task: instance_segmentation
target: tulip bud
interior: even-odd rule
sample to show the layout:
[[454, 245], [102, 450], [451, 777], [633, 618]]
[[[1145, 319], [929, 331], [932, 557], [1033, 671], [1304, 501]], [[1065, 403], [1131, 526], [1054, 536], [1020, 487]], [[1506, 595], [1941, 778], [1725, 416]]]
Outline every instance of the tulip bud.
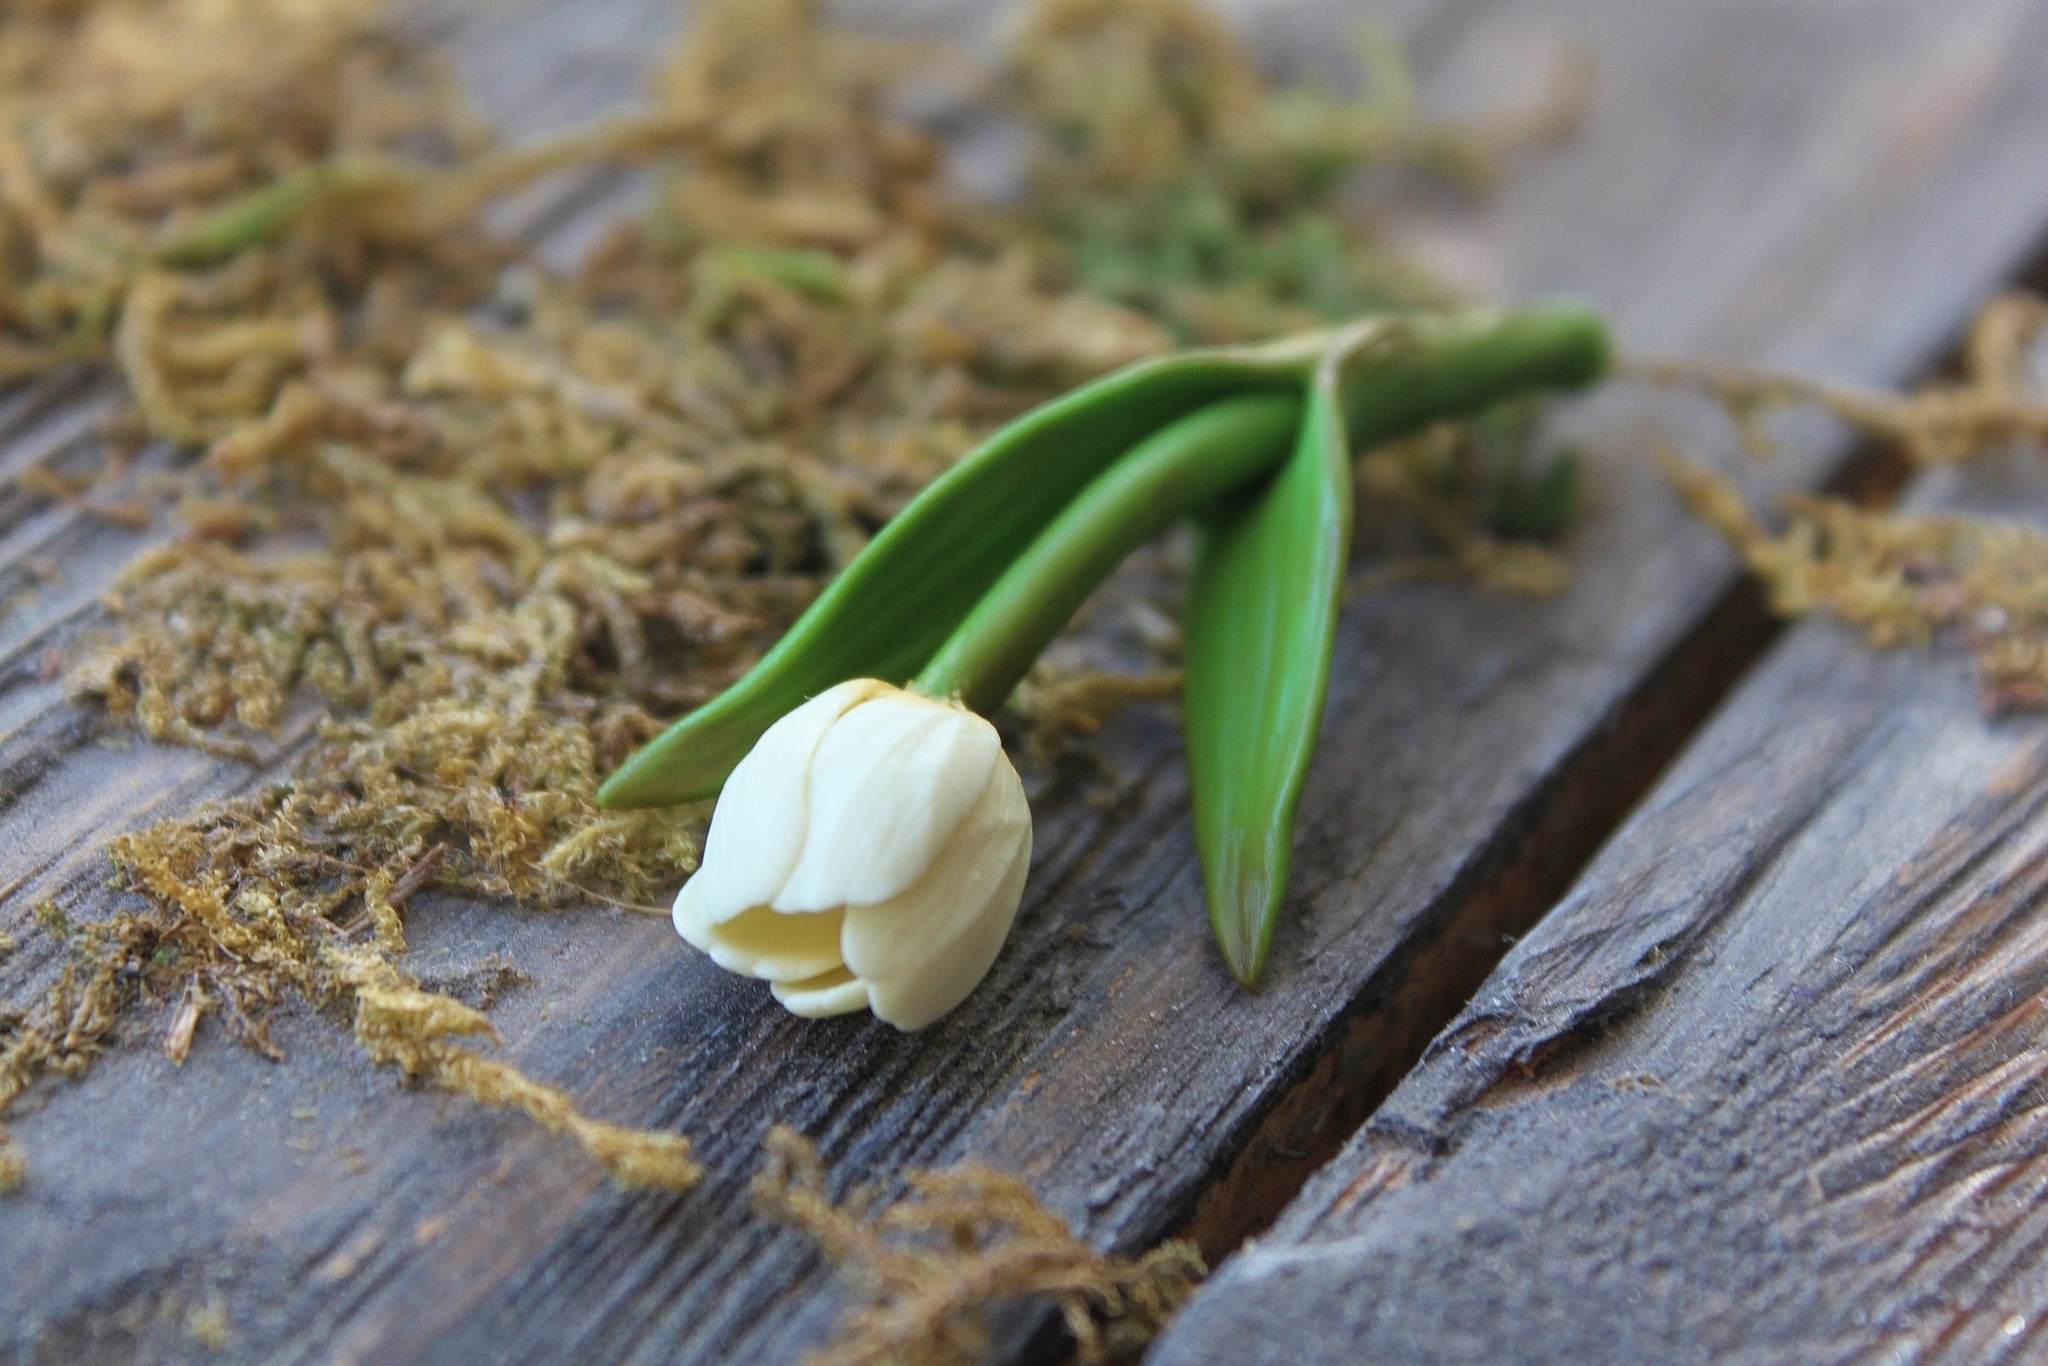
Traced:
[[733, 772], [718, 800], [699, 869], [676, 898], [673, 918], [681, 936], [730, 971], [767, 980], [775, 997], [794, 1014], [818, 1018], [864, 1009], [905, 1031], [917, 1029], [954, 1009], [986, 974], [1007, 934], [1021, 898], [1031, 850], [1031, 819], [1021, 783], [991, 723], [962, 707], [863, 678], [835, 686], [777, 720]]

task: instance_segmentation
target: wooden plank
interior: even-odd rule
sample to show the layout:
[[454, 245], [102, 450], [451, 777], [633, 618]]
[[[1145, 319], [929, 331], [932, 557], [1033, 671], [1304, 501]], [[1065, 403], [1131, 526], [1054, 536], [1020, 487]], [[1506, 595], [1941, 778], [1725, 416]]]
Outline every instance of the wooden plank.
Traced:
[[[503, 953], [533, 978], [492, 1011], [515, 1063], [571, 1085], [592, 1113], [694, 1134], [712, 1176], [683, 1199], [619, 1195], [559, 1141], [445, 1095], [403, 1093], [323, 1021], [284, 1021], [282, 1069], [205, 1034], [179, 1077], [154, 1053], [118, 1051], [18, 1123], [38, 1177], [0, 1212], [0, 1322], [24, 1359], [113, 1360], [180, 1347], [161, 1306], [218, 1293], [236, 1325], [228, 1360], [784, 1360], [824, 1335], [839, 1303], [806, 1246], [749, 1215], [744, 1184], [771, 1119], [812, 1133], [840, 1172], [867, 1176], [974, 1155], [1020, 1171], [1101, 1244], [1133, 1248], [1189, 1221], [1219, 1247], [1266, 1217], [1383, 1093], [1385, 1061], [1434, 1032], [1516, 929], [1548, 904], [1762, 637], [1762, 622], [1730, 598], [1731, 561], [1643, 468], [1644, 431], [1669, 410], [1620, 393], [1577, 415], [1601, 503], [1571, 547], [1579, 586], [1541, 607], [1425, 585], [1360, 599], [1346, 615], [1327, 738], [1304, 807], [1295, 901], [1263, 990], [1239, 994], [1209, 946], [1170, 718], [1135, 713], [1108, 738], [1127, 796], [1112, 814], [1065, 795], [1037, 804], [1039, 856], [1017, 932], [986, 986], [953, 1018], [910, 1038], [860, 1020], [805, 1025], [690, 955], [662, 925], [601, 912], [565, 919], [423, 896], [411, 928], [425, 974], [456, 979]], [[1485, 212], [1433, 233], [1506, 294], [1572, 290], [1609, 309], [1630, 341], [1783, 361], [1881, 383], [1913, 372], [2048, 222], [2048, 187], [2030, 174], [2048, 99], [2036, 61], [2048, 16], [2017, 0], [1638, 6], [1623, 0], [1417, 5], [1405, 19], [1446, 90], [1474, 82], [1537, 25], [1598, 36], [1607, 78], [1584, 141], [1528, 167]], [[106, 908], [93, 849], [104, 833], [247, 778], [191, 756], [53, 743], [67, 721], [27, 720], [0, 756], [49, 757], [0, 818], [1, 922], [53, 894]], [[1841, 455], [1826, 431], [1804, 431], [1772, 480], [1817, 483]], [[27, 952], [0, 966], [10, 985], [37, 967]], [[22, 693], [21, 716], [69, 715]], [[524, 39], [505, 38], [506, 62], [532, 60]], [[1719, 432], [1697, 411], [1674, 425]]]
[[[1161, 1365], [1270, 1362], [1951, 1361], [2039, 1360], [2048, 1328], [2041, 1291], [2048, 1260], [2048, 1057], [2041, 1025], [2048, 970], [2048, 721], [1986, 721], [1963, 663], [1953, 656], [1875, 655], [1842, 627], [1819, 622], [1799, 628], [1730, 702], [1560, 908], [1520, 943], [1357, 1139], [1311, 1183], [1274, 1232], [1229, 1263], [1186, 1310], [1152, 1358]], [[1932, 482], [1918, 502], [2048, 520], [2048, 474], [2027, 463]]]

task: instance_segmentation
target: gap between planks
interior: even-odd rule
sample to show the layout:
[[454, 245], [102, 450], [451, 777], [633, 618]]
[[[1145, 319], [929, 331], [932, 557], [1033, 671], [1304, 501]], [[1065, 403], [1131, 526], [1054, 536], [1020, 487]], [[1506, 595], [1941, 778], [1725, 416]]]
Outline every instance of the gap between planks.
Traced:
[[[1662, 764], [1656, 753], [1634, 754], [1619, 740], [1606, 738], [1636, 725], [1645, 745], [1655, 746], [1659, 734], [1667, 734], [1671, 725], [1656, 715], [1638, 715], [1639, 706], [1655, 696], [1651, 686], [1636, 680], [1623, 694], [1624, 701], [1608, 708], [1605, 724], [1593, 726], [1588, 733], [1596, 737], [1582, 740], [1570, 750], [1565, 763], [1549, 771], [1550, 778], [1540, 788], [1519, 797], [1498, 831], [1476, 854], [1459, 862], [1460, 871], [1446, 895], [1430, 897], [1436, 908], [1429, 920], [1437, 923], [1417, 927], [1421, 932], [1404, 941], [1434, 946], [1391, 956], [1375, 968], [1372, 982], [1345, 981], [1346, 1000], [1376, 1003], [1361, 1012], [1340, 1013], [1301, 1052], [1285, 1058], [1287, 1070], [1313, 1072], [1312, 1059], [1322, 1059], [1341, 1074], [1336, 1043], [1349, 1036], [1360, 1021], [1376, 1017], [1388, 1024], [1382, 1036], [1362, 1040], [1369, 1050], [1397, 1049], [1402, 1038], [1413, 1036], [1427, 1037], [1433, 1029], [1417, 1025], [1430, 1014], [1428, 1002], [1410, 1002], [1397, 995], [1390, 1001], [1378, 1001], [1375, 994], [1393, 990], [1403, 981], [1414, 983], [1419, 993], [1436, 982], [1439, 969], [1447, 980], [1459, 970], [1477, 977], [1501, 950], [1500, 936], [1513, 930], [1500, 928], [1513, 915], [1530, 922], [1550, 904], [1546, 888], [1558, 888], [1599, 841]], [[651, 1264], [657, 1255], [664, 1264], [676, 1262], [685, 1244], [678, 1233], [664, 1246], [633, 1245], [633, 1235], [651, 1237], [636, 1220], [618, 1231], [594, 1219], [588, 1226], [580, 1223], [563, 1238], [563, 1260], [536, 1259], [536, 1269], [525, 1279], [507, 1279], [504, 1300], [490, 1299], [470, 1324], [459, 1324], [443, 1319], [442, 1328], [450, 1333], [465, 1327], [475, 1330], [470, 1342], [477, 1345], [483, 1333], [497, 1335], [507, 1329], [536, 1335], [543, 1326], [549, 1334], [577, 1332], [577, 1324], [559, 1322], [570, 1317], [556, 1288], [565, 1282], [575, 1283], [579, 1264], [596, 1264], [597, 1269], [611, 1268], [620, 1283], [606, 1286], [607, 1315], [623, 1325], [619, 1331], [629, 1336], [590, 1340], [615, 1352], [625, 1350], [620, 1344], [663, 1342], [673, 1346], [683, 1330], [655, 1316], [647, 1304], [630, 1299], [636, 1287], [631, 1272]], [[883, 1102], [847, 1084], [849, 1089], [831, 1101], [803, 1107], [814, 1121], [836, 1139], [840, 1157], [856, 1165], [863, 1157], [860, 1147], [863, 1124], [869, 1131], [887, 1128], [869, 1115]], [[404, 1311], [371, 1320], [353, 1304], [343, 1309], [331, 1304], [321, 1306], [316, 1323], [325, 1342], [330, 1325], [358, 1329], [353, 1339], [367, 1344], [381, 1333], [401, 1341], [407, 1330]], [[654, 1233], [668, 1233], [695, 1217], [712, 1234], [741, 1254], [763, 1247], [758, 1238], [734, 1237], [730, 1223], [721, 1228], [706, 1212], [706, 1201], [659, 1212], [661, 1226]], [[1147, 1223], [1147, 1215], [1126, 1215], [1121, 1209], [1102, 1218], [1093, 1235], [1105, 1241], [1150, 1241], [1161, 1229], [1186, 1221], [1178, 1213], [1160, 1223]], [[934, 1101], [943, 1097], [919, 1089], [921, 1077], [938, 1069], [941, 1061], [899, 1049], [885, 1055], [895, 1070], [881, 1080], [899, 1083], [884, 1090], [904, 1090]], [[1372, 1084], [1343, 1073], [1332, 1081], [1348, 1093], [1347, 1107], [1330, 1107], [1315, 1122], [1336, 1130], [1354, 1126], [1346, 1117], [1371, 1110]], [[489, 1245], [479, 1244], [479, 1265], [473, 1280], [459, 1287], [467, 1297], [487, 1296], [492, 1289], [483, 1274], [503, 1275], [484, 1253], [494, 1253], [503, 1244], [504, 1256], [517, 1258], [519, 1251], [506, 1236], [517, 1224], [496, 1229], [500, 1241]], [[1736, 628], [1712, 625], [1721, 616], [1718, 608], [1707, 616], [1708, 626], [1696, 626], [1681, 638], [1681, 644], [1661, 652], [1665, 662], [1650, 672], [1653, 678], [1673, 669], [1682, 671], [1690, 657], [1686, 645], [1697, 640], [1712, 644], [1717, 630]], [[1247, 1118], [1243, 1131], [1229, 1135], [1222, 1150], [1229, 1154], [1243, 1151], [1242, 1133], [1276, 1131], [1275, 1112], [1262, 1095], [1256, 1102], [1264, 1118]], [[671, 1116], [663, 1111], [666, 1103], [649, 1080], [629, 1076], [626, 1083], [636, 1107], [655, 1110], [657, 1118], [667, 1120]], [[692, 1286], [680, 1280], [644, 1285], [649, 1300], [702, 1294], [702, 1285]], [[713, 1002], [726, 1012], [720, 1017], [726, 1028], [743, 1028], [751, 1019], [729, 993]], [[1711, 708], [1719, 691], [1709, 679], [1695, 699], [1678, 709], [1681, 715], [1690, 710], [1694, 723]], [[787, 1271], [790, 1283], [812, 1276], [812, 1271], [799, 1257], [787, 1256], [781, 1244], [776, 1244], [777, 1264]], [[1240, 1157], [1234, 1160], [1249, 1172], [1243, 1180], [1227, 1176], [1222, 1187], [1210, 1182], [1211, 1190], [1254, 1192], [1248, 1175], [1256, 1173], [1256, 1164]], [[1300, 1026], [1305, 1009], [1292, 1020], [1283, 1016], [1270, 996], [1261, 1004], [1272, 1016], [1275, 1035]], [[1465, 930], [1485, 940], [1476, 949], [1460, 950], [1456, 938], [1437, 932], [1447, 917], [1453, 928]], [[786, 1062], [793, 1066], [813, 1065], [822, 1085], [838, 1086], [845, 1081], [838, 1073], [824, 1073], [810, 1056], [793, 1052]], [[1634, 791], [1612, 775], [1623, 760], [1630, 760], [1643, 769]], [[884, 1056], [882, 1048], [864, 1039], [848, 1039], [848, 1051], [855, 1054], [854, 1063], [869, 1055]], [[573, 1339], [528, 1337], [522, 1345], [532, 1351], [572, 1343]], [[1294, 1166], [1280, 1174], [1280, 1180], [1300, 1184], [1290, 1173], [1295, 1169], [1306, 1176], [1308, 1161], [1285, 1156], [1279, 1160]], [[920, 1136], [882, 1132], [891, 1148], [914, 1147]], [[647, 1023], [622, 1019], [619, 1037], [603, 1034], [591, 1039], [594, 1046], [618, 1047], [626, 1024]], [[380, 1269], [372, 1267], [366, 1274], [393, 1284], [398, 1273], [395, 1259]], [[1373, 1050], [1357, 1061], [1395, 1076], [1406, 1067], [1388, 1069]], [[1005, 1144], [1005, 1136], [998, 1132], [990, 1145], [998, 1149], [996, 1161], [1014, 1157], [1018, 1150]], [[540, 1326], [515, 1316], [514, 1304], [534, 1314], [546, 1313], [549, 1323]], [[794, 1308], [787, 1299], [752, 1302], [776, 1313], [790, 1312]], [[1281, 1104], [1300, 1101], [1306, 1093], [1301, 1083], [1281, 1091]], [[1312, 1116], [1312, 1109], [1303, 1107], [1284, 1131], [1285, 1138], [1300, 1132], [1299, 1122]], [[395, 1188], [388, 1203], [392, 1218], [403, 1217], [407, 1209]], [[746, 1290], [741, 1266], [721, 1264], [734, 1277], [727, 1287]], [[1077, 898], [1087, 885], [1098, 885], [1103, 879], [1071, 874]], [[461, 1132], [493, 1133], [483, 1122], [464, 1120], [460, 1125]], [[1211, 1213], [1214, 1226], [1228, 1230], [1228, 1208], [1218, 1212], [1212, 1201]], [[534, 1159], [536, 1167], [557, 1165], [552, 1150], [541, 1151]], [[1262, 1187], [1255, 1203], [1273, 1205], [1275, 1187]], [[1049, 870], [1053, 881], [1063, 883], [1070, 879], [1067, 865]], [[1771, 628], [1758, 611], [1749, 618], [1752, 627], [1768, 633]], [[1012, 980], [1030, 988], [1047, 985], [1036, 977], [1027, 980], [1013, 973]], [[434, 1284], [421, 1293], [426, 1300], [437, 1297], [446, 1286]], [[1069, 1182], [1064, 1195], [1077, 1201], [1087, 1198]], [[1464, 990], [1453, 986], [1448, 990], [1436, 989], [1439, 996], [1462, 997]], [[763, 1039], [779, 1039], [772, 1024], [763, 1026]], [[1178, 819], [1178, 807], [1172, 813], [1153, 813], [1156, 820]], [[421, 1308], [420, 1299], [398, 1305], [400, 1311]], [[1605, 770], [1587, 756], [1609, 755]], [[1401, 1010], [1416, 1014], [1418, 1019], [1403, 1025]], [[955, 1081], [955, 1089], [972, 1094], [974, 1086]], [[1056, 1057], [1057, 1046], [1050, 1043], [1044, 1052], [1048, 1059]], [[927, 1148], [918, 1151], [935, 1151], [941, 1144], [926, 1138]], [[1765, 646], [1761, 639], [1749, 651], [1749, 659]], [[702, 1279], [708, 1282], [721, 1267], [709, 1268]], [[1285, 1147], [1288, 1153], [1306, 1151], [1290, 1143]], [[507, 1143], [507, 1147], [540, 1147], [544, 1145]], [[1613, 819], [1603, 820], [1599, 812], [1613, 810]], [[575, 1191], [556, 1192], [565, 1199], [574, 1198]], [[556, 1249], [541, 1245], [537, 1251], [548, 1255]], [[428, 1340], [420, 1336], [411, 1341], [416, 1348]], [[432, 1150], [439, 1153], [454, 1145], [442, 1144]], [[1668, 744], [1675, 749], [1680, 739], [1671, 737]], [[1176, 1194], [1175, 1210], [1185, 1208]], [[1129, 1024], [1127, 1016], [1109, 1022]], [[1162, 1169], [1160, 1183], [1165, 1184], [1168, 1173]], [[1069, 916], [1072, 908], [1062, 908], [1060, 915]], [[1601, 789], [1601, 782], [1612, 783], [1612, 789]], [[815, 1298], [805, 1310], [818, 1308]], [[1738, 672], [1744, 660], [1730, 666]], [[736, 1309], [744, 1312], [749, 1305], [739, 1304]], [[1204, 1166], [1204, 1173], [1215, 1170], [1213, 1166]], [[366, 1300], [369, 1290], [358, 1290]], [[560, 1056], [552, 1061], [566, 1065]], [[1137, 911], [1129, 917], [1135, 925]], [[573, 1252], [574, 1263], [565, 1260]], [[296, 1302], [285, 1308], [297, 1310]], [[1348, 819], [1352, 807], [1343, 811]], [[1483, 954], [1483, 961], [1470, 955]], [[1231, 1002], [1233, 1010], [1242, 1003]], [[1710, 656], [1709, 665], [1719, 656]], [[1051, 916], [1049, 908], [1041, 914]]]
[[[1272, 1225], [1311, 1177], [1337, 1154], [1421, 1059], [1431, 1042], [1456, 1018], [1515, 942], [1560, 903], [1605, 844], [1725, 699], [1786, 631], [1787, 623], [1771, 614], [1755, 581], [1745, 574], [1714, 606], [1497, 835], [1487, 871], [1468, 880], [1434, 943], [1390, 965], [1387, 975], [1398, 984], [1379, 1005], [1347, 1021], [1303, 1078], [1285, 1091], [1227, 1171], [1200, 1194], [1193, 1215], [1172, 1235], [1194, 1241], [1212, 1266]], [[1886, 443], [1858, 439], [1820, 491], [1870, 508], [1897, 503], [1916, 472], [1904, 454]], [[2048, 292], [2048, 229], [2010, 288]], [[1963, 336], [1950, 338], [1914, 381], [1925, 382], [1958, 373]]]
[[[2039, 1310], [2044, 1225], [2043, 986], [2048, 979], [2048, 738], [2041, 717], [1987, 720], [1956, 651], [1875, 650], [1843, 624], [1816, 620], [1791, 633], [1721, 712], [1554, 914], [1509, 958], [1383, 1110], [1286, 1214], [1281, 1229], [1215, 1278], [1160, 1344], [1169, 1363], [1529, 1360], [1952, 1361], [2039, 1360], [2048, 1320]], [[2038, 526], [2048, 513], [2048, 474], [2033, 451], [1916, 480], [1914, 511], [2002, 516]]]

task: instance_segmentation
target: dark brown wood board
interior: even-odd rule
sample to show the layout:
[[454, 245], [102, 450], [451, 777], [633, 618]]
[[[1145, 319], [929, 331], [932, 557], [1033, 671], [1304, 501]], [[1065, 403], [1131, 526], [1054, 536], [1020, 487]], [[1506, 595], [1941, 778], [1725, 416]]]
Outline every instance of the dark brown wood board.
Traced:
[[[1322, 753], [1305, 799], [1292, 905], [1262, 991], [1238, 993], [1208, 943], [1171, 717], [1135, 713], [1107, 741], [1128, 791], [1112, 813], [1059, 793], [1037, 804], [1038, 856], [1017, 931], [987, 984], [955, 1016], [914, 1037], [858, 1020], [806, 1025], [690, 954], [664, 925], [604, 911], [562, 915], [420, 897], [410, 926], [422, 975], [456, 985], [501, 952], [534, 978], [492, 1010], [515, 1063], [568, 1085], [595, 1115], [692, 1133], [712, 1174], [686, 1198], [618, 1194], [563, 1142], [449, 1096], [404, 1091], [325, 1020], [284, 1021], [280, 1067], [204, 1031], [182, 1073], [144, 1047], [111, 1053], [83, 1082], [45, 1087], [15, 1127], [33, 1165], [28, 1190], [0, 1206], [0, 1325], [20, 1360], [87, 1361], [194, 1352], [162, 1309], [220, 1295], [235, 1326], [225, 1360], [784, 1361], [824, 1337], [841, 1301], [804, 1242], [750, 1216], [744, 1188], [768, 1122], [795, 1124], [846, 1177], [975, 1156], [1018, 1171], [1103, 1246], [1140, 1247], [1189, 1222], [1217, 1248], [1264, 1219], [1366, 1114], [1408, 1046], [1434, 1033], [1516, 930], [1547, 905], [1761, 640], [1762, 623], [1733, 597], [1730, 557], [1680, 512], [1644, 459], [1651, 430], [1733, 460], [1714, 415], [1622, 391], [1575, 412], [1597, 505], [1570, 545], [1577, 586], [1542, 606], [1425, 584], [1359, 598], [1346, 614]], [[2048, 226], [2048, 179], [2034, 174], [2048, 105], [2048, 14], [2011, 0], [1643, 5], [1624, 0], [1414, 4], [1390, 15], [1445, 98], [1476, 97], [1542, 33], [1588, 38], [1601, 50], [1602, 89], [1587, 133], [1570, 148], [1529, 158], [1485, 209], [1451, 211], [1410, 231], [1506, 296], [1571, 291], [1606, 309], [1630, 344], [1768, 360], [1881, 383], [1916, 372]], [[88, 915], [111, 907], [96, 846], [109, 833], [257, 777], [187, 752], [104, 746], [34, 668], [135, 543], [47, 512], [10, 530], [0, 555], [53, 557], [64, 574], [0, 629], [12, 666], [0, 705], [0, 773], [11, 775], [0, 823], [0, 926], [14, 930], [51, 895]], [[449, 38], [493, 108], [575, 115], [616, 102], [668, 23], [659, 5], [512, 6]], [[1756, 487], [1819, 483], [1843, 454], [1832, 432], [1806, 428]], [[1366, 12], [1346, 6], [1260, 20], [1272, 42], [1310, 51]], [[77, 420], [75, 400], [53, 389], [18, 427], [13, 453]], [[0, 966], [9, 993], [49, 966], [26, 949]]]
[[[1224, 1266], [1154, 1348], [1156, 1366], [1401, 1362], [1979, 1362], [2040, 1360], [2048, 1333], [2048, 1059], [2043, 1024], [2048, 969], [2048, 722], [1984, 718], [1966, 665], [1953, 654], [1875, 654], [1840, 625], [1801, 626], [1738, 691], [1560, 907], [1523, 939], [1360, 1135], [1315, 1178], [1273, 1232]], [[2048, 521], [2048, 473], [2026, 452], [2002, 468], [1937, 478], [1915, 503]]]

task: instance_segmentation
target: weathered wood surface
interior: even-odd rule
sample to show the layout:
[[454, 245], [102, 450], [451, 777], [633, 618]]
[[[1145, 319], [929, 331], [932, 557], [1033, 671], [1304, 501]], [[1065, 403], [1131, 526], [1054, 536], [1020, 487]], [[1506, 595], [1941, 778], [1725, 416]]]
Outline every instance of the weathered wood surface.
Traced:
[[[1270, 1237], [1251, 1245], [1210, 1282], [1154, 1351], [1157, 1366], [1220, 1363], [1980, 1362], [2041, 1359], [2047, 1334], [2048, 1055], [2043, 1028], [2048, 949], [2048, 722], [1985, 720], [1964, 666], [1952, 655], [1875, 655], [1840, 626], [1816, 623], [1798, 629], [1732, 699], [1562, 905], [1521, 942], [1342, 1156], [1318, 1174]], [[2048, 480], [2031, 454], [2006, 469], [1940, 480], [1916, 501], [2048, 520]]]
[[[1135, 1248], [1190, 1222], [1216, 1248], [1264, 1220], [1350, 1131], [1522, 926], [1549, 904], [1763, 637], [1719, 546], [1680, 514], [1642, 458], [1653, 423], [1710, 452], [1729, 444], [1711, 415], [1619, 393], [1577, 414], [1600, 503], [1571, 546], [1578, 586], [1541, 607], [1424, 585], [1360, 599], [1346, 615], [1322, 756], [1305, 798], [1293, 904], [1262, 991], [1239, 994], [1209, 946], [1170, 717], [1134, 714], [1107, 745], [1129, 791], [1112, 814], [1065, 795], [1040, 802], [1034, 875], [1016, 933], [987, 984], [955, 1016], [912, 1038], [862, 1020], [806, 1025], [688, 953], [662, 924], [601, 912], [568, 917], [421, 897], [411, 929], [423, 975], [459, 986], [501, 952], [534, 978], [493, 1008], [514, 1062], [571, 1086], [594, 1114], [691, 1132], [712, 1175], [683, 1199], [619, 1195], [562, 1142], [448, 1096], [403, 1091], [324, 1020], [285, 1021], [279, 1067], [204, 1032], [182, 1074], [144, 1048], [112, 1053], [82, 1082], [45, 1088], [16, 1127], [34, 1165], [29, 1190], [0, 1207], [0, 1338], [24, 1361], [120, 1360], [193, 1351], [161, 1309], [217, 1293], [234, 1321], [231, 1361], [781, 1361], [823, 1337], [840, 1302], [803, 1241], [749, 1216], [744, 1184], [772, 1119], [812, 1134], [841, 1173], [871, 1175], [973, 1155], [1019, 1171], [1101, 1244]], [[1607, 309], [1631, 344], [1770, 360], [1883, 383], [1912, 373], [2023, 255], [2048, 216], [2037, 131], [2048, 124], [2048, 14], [2021, 0], [1732, 1], [1676, 7], [1607, 0], [1411, 4], [1394, 17], [1444, 91], [1483, 91], [1534, 31], [1595, 38], [1605, 74], [1592, 125], [1576, 146], [1530, 160], [1489, 208], [1425, 227], [1439, 250], [1502, 294], [1572, 291]], [[9, 668], [1, 734], [0, 926], [15, 929], [44, 897], [104, 910], [99, 839], [252, 777], [191, 753], [102, 747], [36, 668], [134, 542], [43, 512], [13, 525], [0, 555], [53, 557], [63, 574], [0, 628]], [[514, 7], [452, 39], [496, 108], [615, 103], [666, 24], [655, 4]], [[1842, 454], [1827, 431], [1802, 430], [1768, 480], [1817, 483]], [[53, 397], [11, 450], [78, 420]], [[10, 993], [49, 966], [25, 949], [0, 967]], [[1327, 11], [1261, 26], [1305, 41], [1333, 23]]]

